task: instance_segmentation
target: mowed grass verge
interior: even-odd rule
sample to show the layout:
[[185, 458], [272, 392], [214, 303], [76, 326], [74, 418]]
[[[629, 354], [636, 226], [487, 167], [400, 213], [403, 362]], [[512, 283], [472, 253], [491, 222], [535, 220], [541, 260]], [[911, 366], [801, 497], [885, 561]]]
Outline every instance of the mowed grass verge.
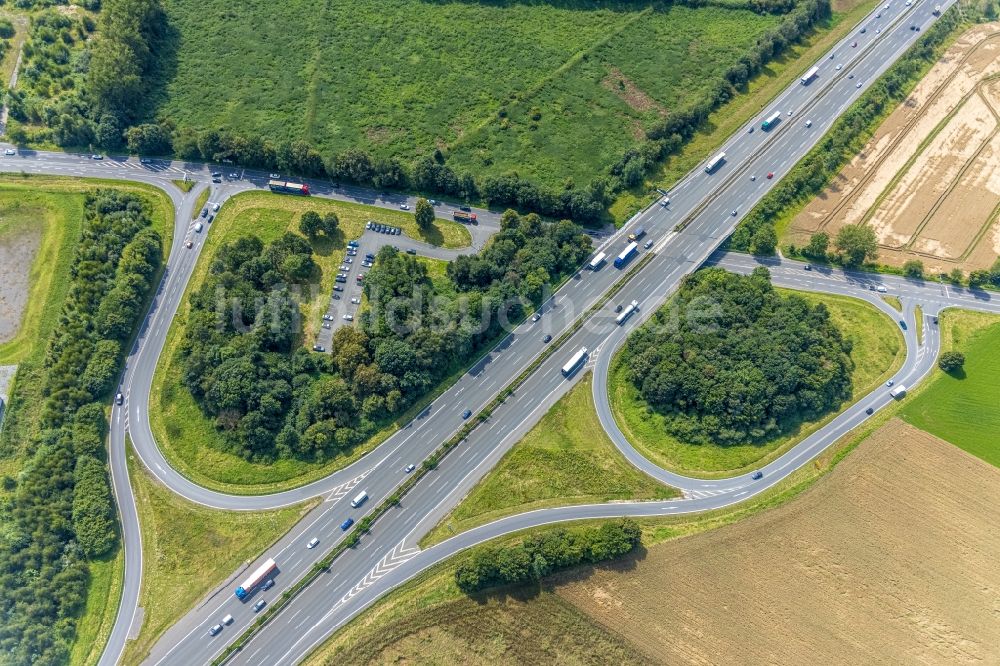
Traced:
[[[249, 462], [225, 450], [224, 444], [211, 419], [205, 416], [182, 381], [182, 368], [175, 355], [183, 338], [188, 306], [188, 295], [202, 285], [217, 247], [242, 236], [255, 235], [266, 243], [289, 231], [296, 233], [300, 214], [313, 209], [322, 214], [332, 211], [340, 218], [339, 233], [332, 239], [320, 238], [313, 244], [315, 259], [321, 270], [321, 278], [302, 297], [301, 306], [304, 329], [302, 344], [308, 347], [316, 335], [327, 307], [337, 271], [347, 240], [360, 237], [368, 218], [395, 225], [419, 238], [412, 214], [325, 199], [313, 199], [259, 192], [238, 194], [226, 202], [206, 231], [209, 235], [167, 337], [154, 378], [151, 394], [150, 423], [158, 444], [176, 469], [198, 484], [220, 491], [239, 494], [262, 494], [308, 483], [350, 463], [385, 439], [409, 418], [409, 413], [390, 423], [367, 443], [346, 454], [321, 462], [282, 458], [270, 464]], [[438, 219], [433, 232], [454, 246], [472, 242], [465, 227], [455, 222]]]
[[286, 533], [314, 504], [306, 503], [266, 512], [244, 512], [215, 510], [184, 500], [155, 481], [136, 458], [129, 442], [129, 466], [131, 483], [134, 490], [143, 537], [143, 579], [139, 602], [144, 611], [142, 628], [137, 639], [126, 644], [122, 663], [138, 664], [145, 657], [162, 633], [175, 623], [199, 600]]
[[[640, 655], [635, 662], [622, 659], [622, 642], [605, 640], [607, 629], [573, 608], [562, 605], [545, 580], [540, 586], [502, 590], [468, 599], [456, 586], [454, 576], [457, 566], [469, 555], [467, 550], [423, 572], [404, 585], [385, 595], [315, 650], [303, 663], [307, 666], [410, 662], [415, 663], [520, 663], [516, 660], [505, 661], [505, 654], [518, 650], [517, 643], [535, 644], [536, 632], [550, 639], [537, 650], [560, 650], [552, 663], [643, 663]], [[643, 546], [648, 547], [730, 525], [787, 503], [829, 473], [845, 456], [892, 417], [880, 413], [857, 431], [842, 438], [810, 463], [797, 470], [774, 487], [744, 502], [713, 512], [637, 520], [643, 529]], [[536, 615], [532, 603], [549, 614], [568, 612], [577, 615], [570, 621], [560, 619], [551, 628], [543, 615]], [[490, 545], [510, 543], [551, 528], [539, 528], [496, 539]], [[585, 580], [593, 568], [577, 568], [559, 576]], [[513, 613], [535, 621], [531, 624], [514, 623], [507, 619]], [[632, 560], [610, 565], [616, 569], [628, 568]], [[460, 634], [450, 630], [451, 625], [463, 627]], [[641, 549], [636, 556], [641, 560], [645, 555]], [[582, 523], [566, 523], [567, 528]], [[571, 630], [574, 636], [562, 635]]]
[[588, 376], [558, 401], [545, 415], [501, 460], [497, 465], [469, 494], [421, 543], [425, 547], [455, 534], [502, 517], [537, 509], [575, 504], [602, 503], [617, 500], [645, 500], [668, 499], [679, 495], [678, 491], [662, 484], [631, 466], [619, 453], [600, 425], [593, 400], [592, 375]]
[[942, 352], [956, 350], [965, 354], [966, 362], [961, 373], [948, 374], [935, 367], [932, 377], [903, 403], [901, 417], [913, 425], [953, 444], [991, 464], [1000, 467], [1000, 316], [966, 311], [947, 310], [938, 318], [941, 331]]
[[[655, 412], [649, 411], [638, 390], [627, 380], [625, 367], [618, 355], [611, 367], [609, 394], [612, 410], [619, 427], [632, 444], [649, 459], [662, 467], [681, 474], [704, 478], [723, 478], [747, 472], [778, 457], [794, 445], [832, 420], [840, 410], [818, 421], [801, 423], [787, 435], [759, 444], [724, 446], [708, 444], [690, 444], [679, 441], [665, 431], [664, 418]], [[846, 297], [797, 291], [793, 292], [813, 303], [824, 303], [845, 337], [854, 343], [851, 355], [854, 365], [852, 402], [873, 390], [901, 366], [905, 356], [905, 344], [897, 325], [883, 313], [864, 301]], [[791, 290], [779, 290], [786, 294]]]

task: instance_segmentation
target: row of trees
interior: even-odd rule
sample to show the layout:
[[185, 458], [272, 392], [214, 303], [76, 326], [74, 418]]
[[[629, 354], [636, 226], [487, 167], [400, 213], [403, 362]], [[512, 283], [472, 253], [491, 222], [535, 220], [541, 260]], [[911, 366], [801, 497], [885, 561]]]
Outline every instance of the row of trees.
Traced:
[[[429, 277], [425, 262], [389, 247], [382, 248], [364, 282], [369, 308], [359, 317], [358, 328], [342, 327], [334, 333], [330, 355], [311, 354], [300, 348], [302, 332], [298, 303], [320, 280], [308, 241], [291, 233], [266, 245], [254, 237], [244, 237], [222, 245], [215, 255], [207, 279], [191, 297], [191, 313], [179, 353], [185, 383], [205, 413], [213, 418], [231, 450], [251, 460], [271, 460], [277, 457], [322, 458], [350, 448], [369, 437], [377, 427], [420, 399], [458, 363], [466, 362], [500, 331], [504, 320], [521, 318], [542, 295], [545, 285], [576, 269], [590, 251], [590, 240], [572, 223], [543, 224], [537, 215], [520, 216], [509, 210], [503, 217], [501, 230], [478, 256], [460, 258], [438, 285]], [[308, 231], [319, 217], [308, 214]]]
[[811, 305], [799, 296], [782, 296], [772, 288], [769, 272], [762, 266], [746, 277], [716, 269], [706, 269], [686, 277], [675, 298], [627, 340], [622, 357], [628, 378], [651, 407], [664, 416], [666, 431], [683, 442], [728, 445], [765, 441], [789, 431], [795, 424], [824, 415], [851, 396], [853, 367], [850, 342], [843, 337], [823, 304]]
[[487, 546], [474, 550], [470, 556], [457, 567], [455, 577], [459, 589], [468, 594], [493, 587], [536, 582], [556, 571], [583, 564], [592, 564], [619, 558], [635, 550], [641, 544], [641, 528], [629, 518], [605, 523], [599, 526], [571, 530], [555, 529], [527, 537], [519, 544], [501, 547]]
[[[84, 607], [88, 580], [87, 559], [111, 553], [118, 540], [113, 500], [104, 461], [106, 429], [105, 405], [120, 366], [123, 344], [127, 341], [161, 260], [159, 237], [150, 229], [142, 201], [134, 195], [101, 189], [86, 197], [83, 233], [71, 267], [71, 281], [58, 326], [48, 344], [38, 392], [43, 401], [32, 442], [33, 455], [16, 482], [10, 521], [0, 545], [0, 608], [4, 608], [0, 631], [0, 651], [10, 663], [66, 663], [74, 636], [76, 619]], [[111, 309], [130, 314], [133, 318], [122, 325]]]
[[866, 223], [856, 223], [842, 226], [833, 241], [833, 250], [831, 253], [831, 240], [827, 232], [819, 232], [812, 235], [807, 245], [801, 248], [790, 247], [790, 254], [800, 254], [815, 261], [837, 263], [849, 268], [857, 268], [870, 261], [874, 261], [878, 256], [878, 241], [874, 229]]
[[854, 157], [871, 135], [886, 110], [902, 101], [922, 74], [926, 65], [936, 59], [944, 41], [961, 20], [956, 12], [945, 12], [912, 49], [908, 51], [853, 105], [842, 115], [818, 145], [777, 185], [764, 198], [741, 222], [730, 239], [730, 246], [735, 249], [766, 254], [767, 240], [772, 237], [772, 233], [761, 229], [773, 228], [774, 220], [779, 219], [795, 206], [820, 192], [850, 159]]

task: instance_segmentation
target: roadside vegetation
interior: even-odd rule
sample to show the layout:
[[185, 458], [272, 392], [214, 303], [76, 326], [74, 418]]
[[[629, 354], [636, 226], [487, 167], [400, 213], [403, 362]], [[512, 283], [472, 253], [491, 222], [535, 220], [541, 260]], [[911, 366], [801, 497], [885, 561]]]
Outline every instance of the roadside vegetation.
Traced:
[[[829, 326], [841, 332], [841, 343], [848, 347], [849, 364], [841, 367], [847, 374], [836, 381], [844, 392], [837, 393], [827, 409], [808, 417], [792, 412], [785, 423], [774, 422], [778, 431], [757, 441], [739, 438], [729, 443], [725, 441], [703, 440], [699, 443], [673, 431], [676, 425], [668, 422], [673, 413], [662, 413], [646, 400], [642, 391], [631, 378], [636, 369], [630, 367], [632, 339], [613, 362], [609, 379], [609, 395], [613, 413], [619, 426], [630, 442], [648, 458], [663, 467], [679, 473], [710, 478], [728, 476], [747, 471], [774, 458], [833, 418], [845, 401], [857, 399], [874, 389], [901, 365], [905, 354], [903, 340], [897, 326], [879, 311], [867, 304], [850, 298], [803, 292], [775, 290], [786, 298], [800, 299], [813, 311], [820, 308], [827, 313]], [[740, 357], [719, 363], [720, 367], [740, 368], [741, 377], [750, 371], [747, 358]], [[722, 331], [739, 331], [749, 324], [741, 319], [739, 325], [722, 326]], [[706, 340], [715, 344], [724, 333], [708, 333]], [[771, 343], [760, 342], [757, 355], [765, 353]], [[813, 331], [799, 332], [805, 341], [813, 338]], [[711, 371], [708, 376], [724, 378], [728, 373]], [[816, 357], [800, 356], [800, 362], [813, 363]], [[670, 313], [676, 307], [672, 302], [663, 312]], [[750, 393], [746, 401], [763, 393]], [[759, 304], [749, 301], [747, 306], [756, 308]], [[739, 386], [752, 386], [741, 379]], [[700, 340], [693, 344], [700, 346], [707, 343]], [[654, 346], [648, 353], [657, 354]]]
[[555, 404], [538, 423], [516, 444], [469, 494], [420, 544], [425, 547], [455, 534], [498, 518], [537, 509], [572, 504], [599, 503], [621, 500], [649, 500], [674, 498], [678, 493], [632, 467], [618, 452], [602, 428], [596, 414], [592, 391], [592, 378], [588, 375]]
[[[424, 262], [386, 247], [366, 277], [364, 291], [369, 308], [360, 316], [357, 328], [343, 327], [335, 332], [331, 355], [310, 353], [301, 346], [312, 338], [303, 332], [301, 313], [310, 299], [326, 304], [335, 271], [333, 244], [343, 247], [344, 238], [359, 236], [340, 227], [333, 239], [320, 232], [311, 243], [288, 229], [300, 224], [285, 216], [266, 224], [249, 224], [228, 238], [225, 230], [239, 220], [252, 221], [227, 205], [214, 224], [225, 226], [214, 231], [192, 281], [182, 310], [184, 330], [171, 332], [165, 356], [168, 365], [154, 385], [153, 402], [164, 406], [153, 418], [154, 431], [168, 453], [181, 452], [181, 470], [250, 493], [304, 482], [308, 476], [327, 473], [362, 454], [399, 425], [396, 421], [496, 337], [500, 330], [500, 309], [517, 321], [543, 296], [545, 286], [573, 271], [590, 251], [590, 241], [571, 223], [543, 224], [537, 216], [505, 213], [501, 230], [477, 256], [462, 256], [446, 268], [444, 279], [433, 280]], [[234, 318], [228, 307], [219, 327], [216, 312], [220, 286], [226, 299], [237, 297], [244, 311]]]
[[[492, 660], [498, 663], [521, 663], [516, 659], [507, 660], [508, 655], [522, 654], [521, 648], [566, 661], [630, 663], [647, 663], [644, 653], [554, 594], [553, 583], [566, 580], [584, 580], [604, 569], [583, 566], [533, 584], [505, 588], [469, 598], [457, 585], [456, 573], [472, 556], [467, 550], [421, 574], [385, 596], [322, 644], [303, 662], [309, 666], [324, 664], [365, 664], [404, 657], [419, 662], [437, 659], [449, 662]], [[635, 520], [642, 529], [641, 545], [636, 554], [609, 566], [613, 570], [629, 570], [646, 556], [644, 548], [733, 524], [789, 502], [829, 473], [844, 457], [888, 419], [880, 416], [841, 440], [819, 456], [813, 464], [802, 467], [773, 488], [745, 502], [720, 510], [699, 514]], [[578, 522], [558, 528], [538, 528], [494, 540], [489, 545], [503, 547], [521, 544], [524, 539], [556, 530], [593, 526], [596, 522]]]
[[[823, 138], [753, 209], [740, 223], [729, 242], [733, 249], [760, 252], [758, 236], [782, 236], [787, 226], [802, 207], [825, 187], [849, 160], [854, 157], [888, 114], [904, 100], [949, 44], [969, 22], [982, 17], [983, 8], [963, 4], [963, 13], [951, 7], [931, 26], [920, 40], [890, 67], [836, 122]], [[861, 243], [852, 243], [849, 250], [829, 253], [805, 250], [795, 247], [784, 248], [786, 256], [803, 256], [818, 261], [829, 261], [851, 267], [866, 266], [873, 269], [877, 254], [863, 250], [859, 258], [856, 248], [870, 249], [865, 237]], [[875, 236], [867, 225], [847, 225], [841, 230], [855, 227], [866, 236]], [[995, 10], [992, 0], [985, 2], [985, 11]]]
[[995, 466], [1000, 467], [1000, 444], [996, 435], [1000, 430], [1000, 405], [997, 400], [1000, 387], [1000, 316], [957, 310], [946, 310], [939, 318], [942, 348], [941, 360], [946, 360], [957, 351], [962, 359], [952, 358], [945, 364], [949, 371], [939, 368], [935, 369], [931, 378], [903, 403], [902, 418], [917, 427], [948, 441]]
[[[25, 403], [29, 398], [16, 384], [3, 434], [2, 451], [7, 457], [32, 448], [17, 478], [5, 477], [4, 483], [12, 493], [0, 551], [0, 602], [8, 610], [0, 635], [0, 646], [15, 662], [39, 658], [56, 662], [68, 660], [79, 617], [85, 608], [89, 574], [88, 561], [112, 554], [118, 546], [112, 495], [105, 464], [106, 405], [123, 356], [123, 345], [129, 340], [161, 262], [161, 241], [141, 196], [116, 190], [97, 190], [85, 196], [81, 239], [73, 259], [59, 328], [52, 331], [42, 364], [33, 368], [37, 402]], [[46, 603], [59, 598], [59, 605]]]
[[[135, 456], [129, 442], [129, 469], [143, 535], [143, 581], [139, 604], [143, 611], [142, 628], [137, 639], [126, 644], [123, 663], [140, 663], [164, 632], [243, 564], [254, 559], [295, 525], [315, 503], [311, 502], [270, 511], [252, 512], [227, 511], [212, 509], [186, 501], [157, 483]], [[231, 595], [231, 590], [225, 589], [221, 593]]]

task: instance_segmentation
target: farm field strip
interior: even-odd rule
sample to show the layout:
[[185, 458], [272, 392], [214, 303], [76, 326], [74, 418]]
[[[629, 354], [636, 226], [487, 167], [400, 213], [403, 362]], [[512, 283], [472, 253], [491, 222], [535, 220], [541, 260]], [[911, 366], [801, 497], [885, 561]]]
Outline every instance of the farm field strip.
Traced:
[[1000, 76], [1000, 23], [975, 27], [965, 33], [916, 88], [910, 98], [890, 115], [857, 159], [853, 160], [824, 194], [808, 205], [789, 227], [788, 240], [804, 244], [810, 234], [821, 230], [833, 234], [843, 225], [867, 221], [876, 229], [882, 250], [882, 260], [895, 265], [915, 256], [928, 260], [933, 271], [944, 271], [944, 264], [975, 268], [991, 264], [996, 255], [989, 250], [1000, 245], [1000, 228], [990, 233], [1000, 199], [1000, 180], [990, 166], [1000, 128], [995, 80]]

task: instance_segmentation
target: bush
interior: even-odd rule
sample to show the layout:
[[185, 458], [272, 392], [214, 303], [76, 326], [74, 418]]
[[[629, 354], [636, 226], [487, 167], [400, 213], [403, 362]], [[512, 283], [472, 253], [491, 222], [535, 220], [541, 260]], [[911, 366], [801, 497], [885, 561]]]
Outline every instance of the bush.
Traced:
[[938, 364], [941, 370], [947, 373], [952, 373], [960, 369], [964, 366], [965, 358], [961, 352], [955, 351], [949, 351], [941, 354], [938, 361]]
[[924, 266], [921, 260], [909, 260], [903, 264], [903, 275], [909, 278], [919, 280], [924, 278]]
[[605, 523], [595, 528], [584, 528], [576, 530], [555, 529], [529, 537], [519, 544], [502, 547], [484, 547], [474, 550], [469, 557], [456, 568], [455, 576], [457, 587], [467, 594], [497, 586], [537, 582], [543, 577], [562, 569], [584, 564], [592, 564], [618, 558], [634, 550], [641, 542], [641, 529], [633, 520], [623, 519], [619, 521]]

